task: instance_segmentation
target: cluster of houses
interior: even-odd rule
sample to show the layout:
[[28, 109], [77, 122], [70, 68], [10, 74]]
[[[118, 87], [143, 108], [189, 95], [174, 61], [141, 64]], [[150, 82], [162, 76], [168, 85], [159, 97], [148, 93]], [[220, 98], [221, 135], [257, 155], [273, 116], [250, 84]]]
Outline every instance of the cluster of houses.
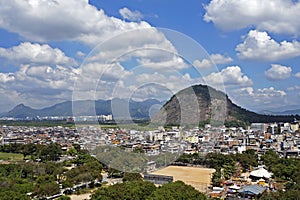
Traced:
[[291, 123], [272, 123], [268, 124], [260, 123], [254, 123], [246, 129], [233, 127], [213, 127], [206, 125], [204, 129], [198, 127], [187, 129], [175, 126], [169, 129], [163, 127], [159, 127], [154, 130], [148, 130], [140, 131], [132, 129], [128, 129], [110, 128], [104, 129], [99, 126], [79, 126], [75, 128], [56, 126], [58, 127], [37, 127], [15, 126], [0, 126], [0, 140], [1, 144], [18, 143], [34, 143], [45, 144], [53, 142], [58, 143], [67, 148], [76, 143], [87, 149], [92, 149], [100, 145], [106, 145], [119, 146], [127, 152], [133, 151], [136, 149], [142, 149], [145, 154], [150, 156], [159, 154], [163, 152], [177, 153], [182, 151], [182, 153], [191, 154], [196, 153], [205, 154], [211, 152], [217, 152], [225, 154], [236, 153], [241, 153], [248, 149], [255, 149], [258, 153], [262, 153], [268, 150], [274, 150], [283, 156], [292, 157], [298, 157], [300, 149], [300, 135], [299, 122], [295, 121]]
[[[241, 153], [249, 149], [255, 149], [259, 156], [268, 150], [273, 150], [283, 157], [299, 157], [300, 153], [300, 123], [296, 121], [289, 123], [254, 123], [246, 129], [239, 127], [212, 127], [208, 124], [203, 128], [196, 127], [192, 128], [179, 127], [175, 126], [168, 129], [160, 127], [154, 130], [145, 130], [141, 131], [132, 129], [118, 128], [101, 128], [101, 126], [87, 126], [83, 125], [75, 128], [65, 127], [37, 127], [15, 126], [0, 126], [0, 141], [2, 145], [14, 143], [20, 143], [24, 144], [29, 143], [48, 144], [52, 142], [58, 143], [66, 150], [71, 147], [73, 143], [79, 144], [83, 148], [90, 150], [102, 145], [109, 145], [119, 147], [126, 152], [130, 152], [139, 151], [150, 157], [158, 155], [162, 153], [180, 153], [191, 154], [198, 153], [202, 155], [213, 152], [225, 154], [230, 154]], [[221, 195], [225, 192], [227, 197], [239, 195], [257, 196], [264, 192], [271, 184], [270, 173], [261, 167], [245, 175], [243, 180], [238, 180], [227, 184], [222, 188], [215, 188], [211, 194], [213, 196]], [[155, 170], [155, 160], [151, 160], [149, 163], [151, 171]], [[251, 184], [247, 183], [251, 177]], [[237, 186], [238, 181], [242, 182]]]

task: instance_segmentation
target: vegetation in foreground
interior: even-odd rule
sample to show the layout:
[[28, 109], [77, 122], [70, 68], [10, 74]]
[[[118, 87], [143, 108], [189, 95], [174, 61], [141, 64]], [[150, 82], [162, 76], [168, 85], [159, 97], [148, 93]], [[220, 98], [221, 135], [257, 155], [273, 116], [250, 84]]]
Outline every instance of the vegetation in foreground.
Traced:
[[92, 196], [91, 200], [136, 200], [140, 199], [149, 200], [179, 200], [177, 199], [186, 200], [203, 200], [207, 199], [205, 195], [201, 193], [191, 186], [187, 185], [180, 181], [165, 184], [159, 187], [157, 187], [152, 183], [145, 181], [140, 181], [130, 181], [118, 184], [108, 187], [103, 187], [97, 190]]
[[[52, 143], [47, 145], [28, 144], [24, 145], [16, 144], [4, 145], [0, 147], [0, 158], [6, 162], [0, 163], [0, 195], [1, 199], [30, 199], [32, 196], [37, 198], [50, 196], [60, 192], [60, 187], [65, 188], [70, 188], [83, 182], [88, 183], [90, 187], [94, 187], [95, 180], [102, 181], [101, 170], [106, 169], [112, 177], [117, 176], [123, 178], [123, 182], [112, 186], [102, 186], [92, 194], [92, 199], [102, 199], [106, 200], [115, 199], [143, 199], [147, 200], [154, 199], [206, 199], [206, 196], [193, 188], [179, 181], [171, 183], [158, 187], [149, 182], [144, 182], [141, 175], [136, 173], [122, 173], [104, 166], [87, 152], [81, 149], [79, 145], [75, 145], [66, 152], [63, 152], [60, 145]], [[225, 180], [234, 176], [241, 171], [249, 171], [252, 166], [258, 166], [258, 157], [254, 150], [248, 150], [242, 154], [228, 155], [213, 153], [202, 156], [198, 154], [188, 155], [183, 155], [176, 161], [179, 163], [186, 163], [202, 165], [217, 169], [212, 178], [212, 182], [214, 186], [220, 186]], [[260, 199], [264, 200], [271, 199], [297, 199], [300, 195], [300, 160], [293, 158], [281, 158], [273, 151], [267, 151], [260, 159], [274, 175], [274, 180], [282, 186], [278, 191], [265, 193]], [[68, 155], [73, 157], [72, 159], [63, 161], [58, 161], [62, 155]], [[64, 196], [60, 199], [69, 199]]]

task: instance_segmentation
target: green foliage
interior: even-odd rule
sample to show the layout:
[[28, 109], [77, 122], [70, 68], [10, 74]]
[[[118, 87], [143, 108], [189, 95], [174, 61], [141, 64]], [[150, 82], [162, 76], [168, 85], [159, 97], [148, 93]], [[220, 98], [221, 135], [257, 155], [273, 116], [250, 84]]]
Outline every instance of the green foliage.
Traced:
[[154, 184], [149, 182], [133, 181], [131, 182], [127, 182], [119, 184], [116, 184], [112, 186], [105, 188], [101, 188], [96, 191], [92, 196], [91, 200], [139, 200], [146, 199], [156, 188]]
[[207, 199], [205, 195], [201, 193], [191, 186], [189, 185], [184, 184], [182, 181], [178, 181], [166, 184], [165, 184], [160, 187], [153, 192], [148, 199], [151, 200], [161, 200], [166, 199], [171, 200], [175, 200], [179, 199], [184, 200], [203, 200]]
[[102, 178], [101, 172], [103, 168], [99, 161], [97, 160], [93, 157], [87, 154], [79, 154], [77, 158], [74, 161], [75, 164], [77, 164], [77, 167], [73, 168], [65, 173], [65, 175], [67, 179], [65, 183], [63, 183], [67, 186], [71, 184], [76, 184], [82, 182], [88, 182], [93, 181], [97, 178], [101, 182]]
[[144, 171], [147, 167], [146, 163], [149, 159], [149, 157], [145, 154], [135, 153], [131, 153], [125, 152], [122, 150], [120, 148], [108, 145], [104, 145], [106, 146], [98, 146], [93, 152], [93, 154], [95, 154], [97, 159], [100, 160], [105, 161], [106, 165], [115, 166], [122, 166], [122, 170], [125, 171], [137, 172]]
[[16, 153], [23, 154], [23, 158], [25, 159], [25, 157], [30, 155], [33, 159], [41, 159], [42, 162], [51, 161], [57, 161], [61, 155], [62, 153], [61, 147], [60, 145], [56, 143], [52, 143], [48, 145], [34, 144], [21, 144], [11, 143], [13, 144], [4, 145], [0, 146], [0, 152], [11, 153]]
[[271, 199], [286, 200], [290, 200], [299, 199], [300, 195], [300, 161], [299, 159], [289, 158], [280, 158], [278, 154], [276, 152], [272, 151], [268, 151], [261, 157], [265, 165], [273, 172], [273, 176], [277, 179], [278, 179], [282, 180], [286, 182], [285, 187], [286, 191], [280, 191], [273, 193], [268, 193], [263, 195], [260, 199], [265, 200]]
[[250, 166], [257, 166], [258, 164], [258, 156], [256, 154], [254, 150], [247, 150], [247, 151], [241, 154], [231, 155], [235, 157], [235, 160], [239, 162], [243, 169], [243, 171], [246, 171], [250, 169]]
[[134, 149], [133, 152], [134, 153], [145, 153], [145, 152], [142, 147], [138, 147]]
[[216, 169], [216, 173], [214, 173], [212, 180], [212, 182], [214, 186], [218, 186], [220, 185], [220, 181], [230, 178], [234, 173], [236, 169], [235, 166], [235, 161], [233, 156], [231, 155], [226, 155], [215, 153], [210, 153], [205, 156], [205, 163], [208, 167]]
[[207, 199], [205, 195], [199, 192], [191, 186], [187, 185], [181, 181], [177, 181], [172, 183], [165, 184], [162, 186], [157, 188], [153, 183], [141, 181], [131, 181], [117, 184], [107, 187], [103, 187], [97, 190], [92, 196], [91, 200], [162, 200], [166, 199], [175, 200], [179, 199], [186, 200], [203, 200]]
[[70, 147], [66, 153], [67, 155], [74, 156], [78, 154], [77, 150], [73, 147], [71, 147], [71, 149]]
[[176, 161], [176, 162], [187, 163], [192, 164], [196, 164], [200, 165], [204, 164], [204, 159], [201, 157], [200, 157], [198, 153], [193, 153], [195, 154], [182, 154]]
[[0, 125], [15, 126], [20, 126], [37, 127], [54, 127], [58, 126], [69, 127], [74, 127], [74, 123], [66, 123], [66, 121], [49, 121], [51, 120], [45, 121], [14, 121], [4, 120], [0, 120]]
[[45, 197], [57, 194], [61, 191], [60, 190], [59, 186], [56, 182], [48, 180], [49, 181], [41, 182], [35, 186], [34, 191], [35, 194], [40, 197]]
[[23, 159], [23, 158], [22, 154], [16, 153], [8, 153], [0, 152], [0, 160], [10, 161], [15, 162], [22, 161]]
[[30, 200], [30, 198], [25, 194], [20, 192], [12, 191], [1, 191], [0, 194], [1, 200]]
[[264, 193], [259, 199], [260, 200], [299, 200], [300, 195], [300, 191], [298, 190], [290, 190], [285, 192], [281, 191], [275, 192]]
[[236, 128], [241, 127], [246, 128], [249, 124], [249, 123], [239, 120], [234, 120], [232, 121], [225, 121], [224, 125], [227, 127], [238, 127]]
[[52, 143], [48, 145], [44, 145], [39, 149], [38, 150], [38, 157], [43, 161], [57, 161], [61, 155], [62, 153], [61, 146], [59, 144], [55, 143]]
[[143, 178], [140, 173], [132, 173], [126, 172], [125, 174], [124, 172], [123, 181], [123, 182], [132, 181], [143, 181]]
[[279, 178], [285, 180], [291, 180], [291, 179], [295, 182], [300, 183], [300, 177], [299, 173], [300, 165], [300, 161], [299, 159], [289, 158], [279, 158], [279, 156], [273, 151], [267, 151], [262, 157], [262, 159], [264, 163], [273, 173], [276, 178]]

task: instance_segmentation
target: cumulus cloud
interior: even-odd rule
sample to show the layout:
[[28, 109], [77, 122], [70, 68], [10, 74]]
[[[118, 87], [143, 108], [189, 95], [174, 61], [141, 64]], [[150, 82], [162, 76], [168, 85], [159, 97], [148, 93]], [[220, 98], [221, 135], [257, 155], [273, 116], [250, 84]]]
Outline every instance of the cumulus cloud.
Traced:
[[121, 9], [120, 8], [119, 12], [124, 19], [131, 21], [140, 21], [143, 17], [143, 16], [139, 11], [135, 10], [136, 11], [131, 11], [131, 10], [125, 7]]
[[74, 82], [78, 76], [80, 70], [76, 68], [57, 65], [57, 66], [40, 65], [40, 66], [27, 64], [25, 65], [21, 65], [17, 72], [11, 73], [0, 73], [0, 82], [5, 83], [5, 84], [0, 85], [0, 90], [1, 98], [0, 109], [8, 109], [8, 107], [2, 106], [5, 104], [13, 106], [20, 103], [24, 103], [31, 106], [36, 107], [43, 107], [52, 105], [66, 100], [70, 100], [72, 93]]
[[203, 69], [207, 69], [211, 68], [214, 64], [224, 64], [232, 62], [234, 60], [231, 57], [222, 55], [223, 54], [211, 54], [210, 57], [210, 59], [204, 59], [200, 61], [199, 60], [195, 60], [193, 63], [194, 66]]
[[269, 68], [266, 72], [265, 70], [265, 75], [269, 80], [273, 81], [284, 80], [290, 77], [291, 76], [292, 68], [290, 67], [285, 66], [277, 64], [272, 64], [270, 70]]
[[10, 48], [0, 48], [0, 57], [2, 57], [11, 61], [22, 64], [28, 64], [32, 63], [37, 64], [48, 64], [69, 65], [76, 65], [76, 61], [74, 59], [67, 56], [60, 49], [51, 47], [47, 44], [43, 44], [43, 45], [36, 43], [24, 42], [17, 46], [14, 46]]
[[241, 87], [243, 88], [238, 88], [231, 91], [230, 92], [230, 97], [234, 102], [238, 102], [242, 106], [255, 111], [260, 111], [264, 109], [277, 109], [285, 105], [289, 105], [291, 103], [286, 100], [287, 94], [286, 92], [282, 90], [278, 90], [273, 87], [265, 88], [259, 88], [255, 90], [253, 87]]
[[87, 0], [78, 0], [40, 1], [36, 0], [26, 1], [13, 0], [9, 1], [0, 1], [0, 14], [1, 18], [0, 23], [0, 27], [12, 32], [18, 33], [21, 36], [32, 41], [69, 40], [74, 40], [83, 42], [92, 46], [94, 46], [108, 38], [126, 31], [142, 28], [147, 28], [151, 27], [148, 23], [143, 21], [139, 22], [126, 22], [120, 19], [106, 15], [102, 9], [98, 10], [95, 6], [91, 5]]
[[269, 1], [253, 0], [250, 1], [246, 0], [211, 0], [209, 4], [205, 6], [206, 12], [203, 19], [207, 22], [212, 22], [218, 27], [224, 30], [235, 30], [247, 27], [255, 27], [261, 30], [266, 30], [275, 33], [287, 33], [295, 35], [299, 35], [300, 31], [300, 23], [299, 19], [300, 15], [300, 5], [299, 1], [289, 0], [267, 0]]
[[236, 48], [239, 58], [243, 59], [256, 60], [261, 60], [274, 61], [282, 59], [286, 59], [294, 57], [300, 56], [300, 43], [297, 41], [288, 42], [288, 41], [277, 42], [269, 36], [267, 32], [263, 32], [255, 30], [251, 30], [245, 38], [243, 43], [239, 44]]
[[225, 64], [233, 61], [233, 59], [231, 57], [220, 54], [211, 54], [210, 57], [214, 62], [214, 63], [219, 64]]
[[215, 86], [215, 87], [223, 84], [228, 87], [233, 86], [249, 86], [253, 84], [252, 80], [247, 76], [245, 75], [244, 74], [239, 66], [230, 66], [228, 67], [223, 69], [219, 72], [215, 72], [208, 75], [209, 76], [204, 77], [205, 82], [210, 85]]

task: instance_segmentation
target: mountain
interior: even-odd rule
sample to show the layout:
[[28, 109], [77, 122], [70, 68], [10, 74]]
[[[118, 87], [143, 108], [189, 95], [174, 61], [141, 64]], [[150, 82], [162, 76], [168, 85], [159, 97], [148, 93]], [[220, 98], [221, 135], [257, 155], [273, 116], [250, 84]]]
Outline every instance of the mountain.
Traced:
[[[270, 122], [290, 122], [294, 120], [294, 118], [300, 119], [299, 115], [289, 115], [292, 114], [299, 114], [298, 110], [294, 112], [287, 111], [278, 115], [273, 115], [273, 113], [263, 114], [259, 114], [245, 109], [233, 103], [226, 94], [209, 86], [203, 85], [195, 85], [180, 91], [174, 95], [162, 106], [163, 103], [154, 99], [149, 99], [141, 102], [123, 99], [103, 100], [91, 101], [93, 100], [71, 101], [67, 101], [48, 107], [41, 109], [34, 109], [22, 104], [18, 105], [10, 111], [3, 115], [3, 117], [12, 117], [17, 118], [53, 116], [89, 116], [105, 114], [104, 115], [112, 114], [115, 119], [119, 118], [122, 119], [150, 119], [149, 112], [153, 109], [157, 114], [151, 119], [154, 123], [163, 124], [197, 124], [205, 122], [214, 123], [241, 123], [246, 123], [261, 122], [265, 123]], [[162, 107], [155, 111], [158, 107]]]
[[277, 115], [300, 115], [300, 109], [296, 109], [294, 110], [278, 111], [272, 111], [264, 110], [259, 112], [260, 114], [264, 114]]
[[[52, 106], [40, 109], [34, 109], [23, 104], [19, 104], [10, 111], [4, 114], [3, 113], [3, 117], [24, 118], [28, 117], [32, 117], [57, 116], [73, 116], [73, 113], [75, 116], [96, 115], [94, 114], [100, 115], [102, 114], [107, 115], [112, 114], [112, 111], [116, 112], [116, 117], [122, 118], [123, 117], [128, 117], [135, 119], [149, 119], [149, 109], [154, 105], [162, 105], [162, 102], [154, 99], [149, 99], [141, 102], [137, 101], [121, 99], [114, 99], [112, 100], [98, 100], [94, 101], [90, 100], [74, 101], [67, 101], [60, 103], [56, 104]], [[129, 113], [122, 113], [127, 106]], [[114, 110], [112, 110], [112, 105], [113, 107]]]
[[25, 104], [20, 104], [18, 105], [10, 111], [7, 113], [3, 115], [6, 117], [11, 117], [20, 118], [24, 118], [29, 117], [36, 116], [37, 112], [37, 110], [36, 110], [24, 105]]
[[[254, 112], [245, 109], [235, 104], [230, 100], [226, 94], [213, 88], [209, 86], [203, 85], [195, 85], [180, 91], [176, 94], [171, 97], [171, 99], [164, 104], [160, 111], [152, 120], [154, 123], [158, 123], [163, 122], [170, 125], [173, 124], [198, 124], [202, 122], [207, 122], [221, 124], [224, 122], [226, 123], [233, 122], [243, 122], [247, 123], [260, 122], [264, 123], [269, 122], [289, 122], [294, 120], [294, 116], [286, 116], [282, 115], [278, 116], [258, 114]], [[299, 119], [299, 115], [295, 117]]]

